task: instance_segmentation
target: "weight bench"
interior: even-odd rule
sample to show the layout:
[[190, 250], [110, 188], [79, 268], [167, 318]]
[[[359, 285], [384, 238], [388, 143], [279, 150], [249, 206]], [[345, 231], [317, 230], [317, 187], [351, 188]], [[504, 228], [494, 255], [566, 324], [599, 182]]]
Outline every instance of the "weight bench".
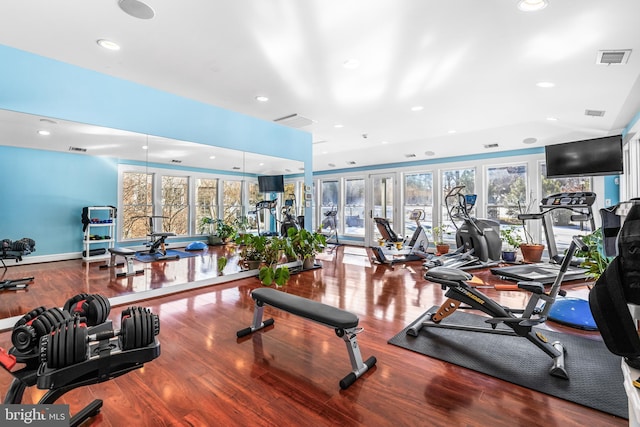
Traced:
[[[122, 272], [116, 273], [116, 277], [125, 277], [137, 275], [145, 273], [143, 269], [139, 270], [134, 270], [133, 262], [135, 257], [136, 252], [132, 249], [120, 247], [118, 248], [112, 247], [114, 248], [108, 248], [110, 255], [110, 260], [108, 264], [99, 265], [99, 269], [118, 268], [124, 267], [125, 264], [126, 263], [126, 272]], [[117, 263], [116, 258], [117, 256], [121, 256], [125, 259], [125, 263]]]
[[341, 389], [346, 389], [351, 385], [361, 376], [375, 365], [378, 360], [373, 356], [363, 362], [356, 336], [363, 328], [357, 328], [359, 320], [357, 316], [349, 312], [318, 302], [270, 288], [260, 288], [252, 291], [251, 295], [255, 302], [253, 323], [250, 327], [237, 331], [237, 337], [241, 338], [265, 327], [274, 324], [274, 320], [270, 318], [262, 321], [265, 304], [301, 317], [309, 319], [334, 329], [337, 336], [345, 341], [352, 367], [352, 371], [339, 382]]
[[[22, 257], [35, 251], [35, 241], [28, 238], [24, 238], [14, 242], [8, 239], [0, 240], [0, 261], [6, 273], [8, 268], [3, 260], [7, 259], [15, 260], [16, 263], [22, 261]], [[25, 277], [18, 279], [12, 279], [0, 280], [0, 291], [5, 290], [17, 290], [26, 289], [33, 281], [35, 277]]]

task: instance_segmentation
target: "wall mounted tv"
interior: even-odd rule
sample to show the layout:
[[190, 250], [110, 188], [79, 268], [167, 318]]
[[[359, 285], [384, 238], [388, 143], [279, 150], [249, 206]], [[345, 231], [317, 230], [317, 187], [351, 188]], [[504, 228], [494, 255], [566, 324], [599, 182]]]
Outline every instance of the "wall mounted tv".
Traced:
[[548, 178], [557, 178], [573, 176], [591, 176], [614, 175], [623, 173], [623, 148], [621, 135], [577, 141], [545, 146], [546, 168]]
[[259, 190], [262, 193], [273, 193], [271, 192], [280, 193], [284, 193], [284, 179], [283, 175], [273, 175], [271, 176], [258, 176], [258, 180]]

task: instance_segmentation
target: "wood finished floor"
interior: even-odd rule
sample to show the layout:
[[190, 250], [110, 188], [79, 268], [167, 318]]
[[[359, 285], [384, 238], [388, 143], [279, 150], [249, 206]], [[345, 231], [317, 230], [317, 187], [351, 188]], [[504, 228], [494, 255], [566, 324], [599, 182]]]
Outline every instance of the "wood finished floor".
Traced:
[[[357, 337], [364, 360], [374, 354], [379, 363], [347, 390], [340, 390], [338, 383], [351, 369], [344, 342], [328, 328], [267, 306], [266, 315], [275, 319], [275, 326], [238, 341], [235, 332], [250, 325], [254, 311], [250, 291], [260, 285], [256, 277], [139, 302], [160, 316], [162, 355], [142, 368], [113, 380], [68, 392], [57, 403], [69, 403], [72, 414], [97, 397], [105, 401], [101, 413], [86, 424], [94, 426], [487, 426], [627, 426], [628, 421], [387, 344], [387, 340], [433, 305], [443, 302], [441, 287], [423, 280], [420, 262], [391, 269], [371, 264], [364, 248], [342, 246], [333, 254], [321, 254], [323, 268], [294, 275], [286, 286], [288, 292], [348, 310], [358, 315], [364, 332]], [[61, 306], [67, 298], [81, 292], [99, 293], [111, 297], [141, 289], [161, 287], [187, 280], [199, 280], [211, 273], [211, 253], [197, 257], [144, 265], [145, 275], [121, 280], [94, 265], [86, 266], [79, 260], [10, 267], [4, 279], [33, 275], [37, 278], [28, 291], [0, 292], [0, 314], [20, 315], [40, 305]], [[523, 307], [527, 296], [520, 291], [497, 291], [488, 287], [482, 290], [506, 306]], [[598, 334], [570, 329], [548, 322], [548, 328], [598, 339]], [[582, 283], [563, 286], [570, 294], [585, 297], [589, 289]], [[34, 388], [26, 391], [23, 403], [35, 403], [45, 392]], [[6, 391], [13, 377], [3, 370], [0, 374], [0, 390]], [[490, 274], [479, 274], [475, 280], [479, 287], [497, 279]], [[10, 332], [0, 333], [0, 347], [11, 347]], [[117, 329], [122, 307], [113, 307], [110, 317]], [[532, 347], [532, 355], [545, 356]]]

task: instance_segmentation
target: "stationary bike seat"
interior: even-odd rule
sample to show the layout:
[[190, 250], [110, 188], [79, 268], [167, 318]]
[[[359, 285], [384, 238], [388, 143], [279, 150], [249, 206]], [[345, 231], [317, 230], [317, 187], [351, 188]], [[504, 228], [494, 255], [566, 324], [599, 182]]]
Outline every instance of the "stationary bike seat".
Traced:
[[428, 280], [433, 279], [439, 279], [449, 281], [464, 281], [472, 279], [473, 277], [471, 274], [465, 271], [454, 268], [440, 266], [438, 267], [431, 268], [425, 273], [424, 278]]

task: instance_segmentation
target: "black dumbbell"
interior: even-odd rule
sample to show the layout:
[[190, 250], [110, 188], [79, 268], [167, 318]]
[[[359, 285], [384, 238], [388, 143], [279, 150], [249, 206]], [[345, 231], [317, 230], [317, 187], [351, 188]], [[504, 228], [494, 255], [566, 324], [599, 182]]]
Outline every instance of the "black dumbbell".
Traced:
[[123, 311], [121, 317], [121, 327], [119, 331], [113, 330], [101, 331], [95, 334], [90, 334], [86, 324], [79, 318], [70, 319], [42, 339], [40, 345], [40, 357], [42, 362], [46, 362], [47, 367], [53, 369], [62, 368], [88, 359], [87, 347], [90, 342], [108, 340], [114, 337], [118, 337], [120, 341], [120, 349], [124, 351], [146, 346], [154, 342], [155, 336], [159, 334], [159, 318], [147, 309], [140, 307], [132, 307]]
[[84, 318], [88, 327], [98, 325], [106, 321], [110, 312], [110, 304], [108, 299], [102, 295], [81, 293], [69, 299], [64, 305], [63, 309], [69, 312], [71, 315]]
[[12, 343], [16, 350], [22, 353], [28, 353], [36, 347], [41, 337], [51, 332], [66, 320], [72, 318], [69, 313], [58, 308], [53, 308], [47, 309], [41, 306], [31, 311], [18, 320], [14, 326], [12, 333]]

